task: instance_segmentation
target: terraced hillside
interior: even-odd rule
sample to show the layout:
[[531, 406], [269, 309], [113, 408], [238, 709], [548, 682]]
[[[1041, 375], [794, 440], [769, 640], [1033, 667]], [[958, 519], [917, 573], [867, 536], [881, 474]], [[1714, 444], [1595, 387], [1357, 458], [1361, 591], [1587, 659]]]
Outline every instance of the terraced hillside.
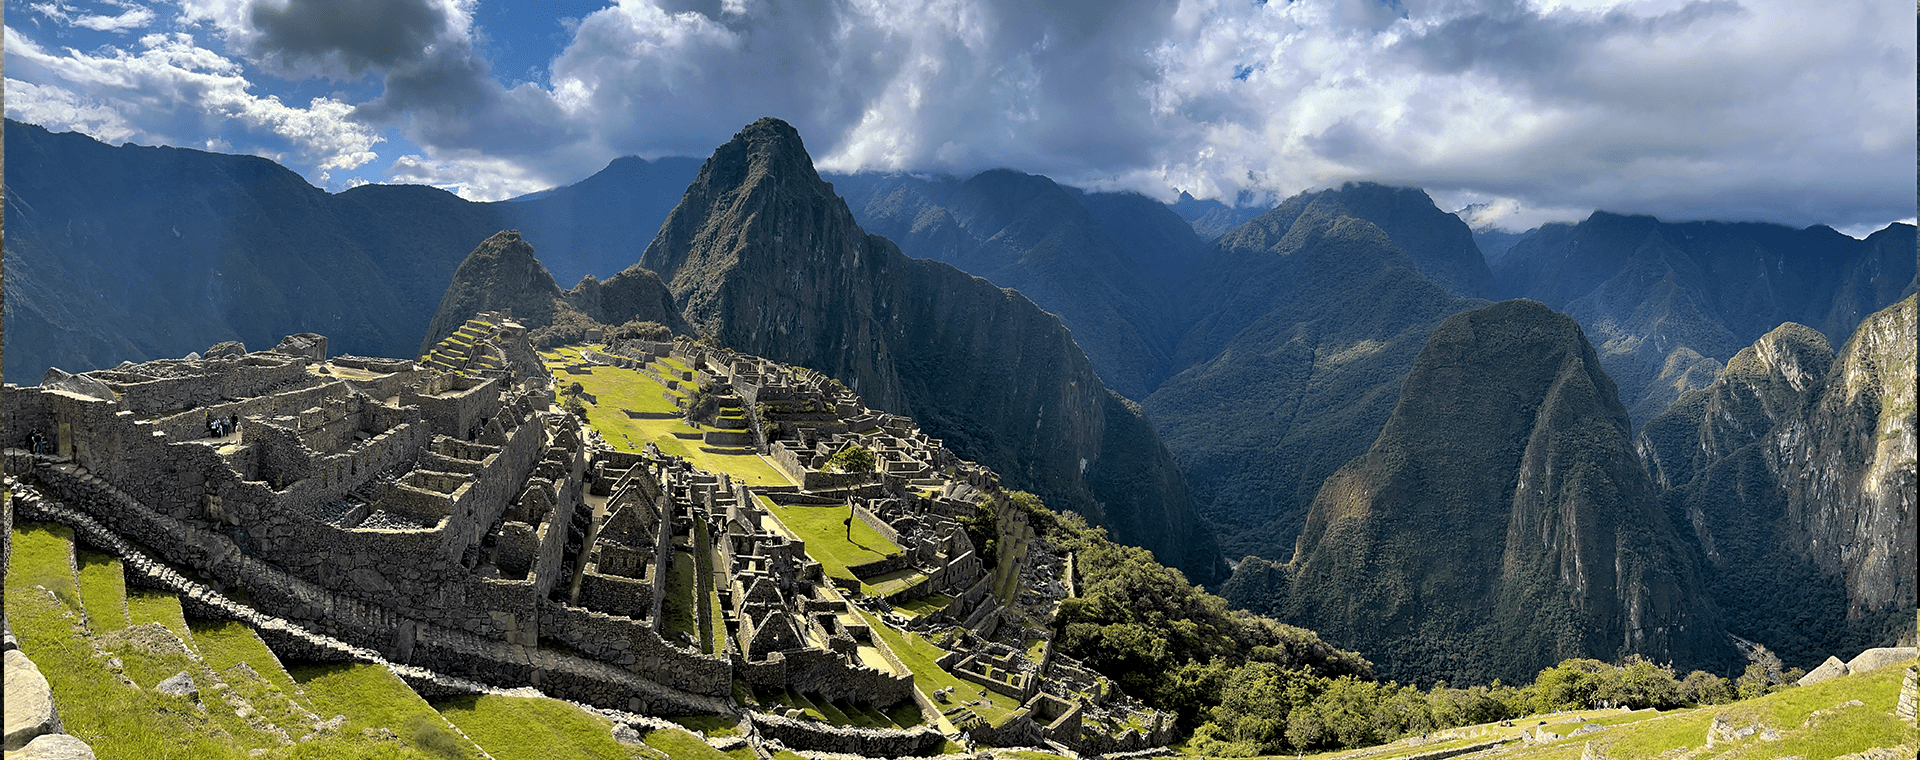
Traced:
[[[616, 720], [571, 703], [543, 697], [499, 694], [423, 697], [388, 665], [346, 662], [281, 661], [253, 628], [239, 622], [188, 617], [179, 594], [127, 584], [150, 585], [167, 570], [142, 554], [128, 560], [76, 547], [73, 528], [51, 523], [21, 523], [12, 530], [12, 552], [6, 575], [6, 612], [19, 646], [47, 678], [66, 732], [88, 743], [99, 758], [414, 758], [594, 758], [752, 760], [753, 752], [742, 746], [723, 752], [692, 732], [660, 722], [654, 730], [615, 733]], [[731, 717], [686, 721], [721, 746], [741, 743]], [[165, 694], [159, 684], [181, 674], [191, 680], [191, 693]], [[203, 607], [214, 592], [199, 588], [188, 604]]]

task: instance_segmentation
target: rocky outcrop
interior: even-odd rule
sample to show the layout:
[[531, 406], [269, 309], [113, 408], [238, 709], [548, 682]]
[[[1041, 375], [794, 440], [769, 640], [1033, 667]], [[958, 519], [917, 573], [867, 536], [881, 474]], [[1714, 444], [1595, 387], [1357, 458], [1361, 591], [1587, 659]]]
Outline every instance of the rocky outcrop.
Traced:
[[1702, 559], [1712, 594], [1727, 613], [1731, 631], [1777, 651], [1790, 665], [1811, 666], [1828, 653], [1911, 640], [1915, 585], [1914, 300], [1913, 296], [1864, 320], [1837, 355], [1818, 332], [1795, 323], [1780, 326], [1734, 356], [1710, 386], [1685, 394], [1668, 410], [1648, 423], [1636, 442], [1640, 457], [1663, 490], [1664, 508]]
[[5, 650], [5, 709], [4, 748], [11, 754], [39, 736], [58, 733], [63, 730], [48, 682], [31, 660], [18, 649]]
[[1161, 560], [1204, 582], [1222, 568], [1215, 542], [1195, 515], [1177, 468], [1136, 407], [1106, 388], [1061, 322], [1019, 295], [941, 263], [907, 258], [889, 240], [863, 232], [842, 200], [818, 177], [797, 133], [783, 121], [764, 119], [746, 128], [709, 159], [639, 263], [663, 276], [689, 325], [734, 349], [819, 370], [843, 380], [872, 406], [912, 416], [957, 454], [999, 470], [1008, 485], [1038, 493], [1050, 506], [1077, 511], [1112, 530], [1116, 539], [1153, 549]]
[[1684, 668], [1720, 666], [1731, 654], [1716, 639], [1720, 622], [1713, 606], [1702, 598], [1692, 563], [1660, 509], [1652, 486], [1632, 452], [1627, 417], [1593, 349], [1572, 320], [1532, 301], [1509, 301], [1451, 316], [1437, 328], [1408, 373], [1392, 416], [1369, 450], [1329, 478], [1314, 501], [1291, 563], [1244, 562], [1223, 590], [1229, 601], [1319, 631], [1330, 643], [1368, 653], [1383, 679], [1523, 682], [1542, 669], [1572, 656], [1614, 661], [1634, 652]]
[[555, 342], [544, 338], [553, 333], [562, 342], [578, 342], [589, 328], [620, 325], [632, 320], [653, 321], [680, 332], [687, 331], [665, 287], [654, 273], [634, 265], [603, 282], [589, 275], [570, 291], [562, 292], [537, 257], [534, 248], [515, 230], [501, 230], [477, 246], [459, 266], [430, 324], [421, 353], [453, 333], [472, 315], [495, 310], [509, 311], [516, 322], [534, 331], [535, 344]]

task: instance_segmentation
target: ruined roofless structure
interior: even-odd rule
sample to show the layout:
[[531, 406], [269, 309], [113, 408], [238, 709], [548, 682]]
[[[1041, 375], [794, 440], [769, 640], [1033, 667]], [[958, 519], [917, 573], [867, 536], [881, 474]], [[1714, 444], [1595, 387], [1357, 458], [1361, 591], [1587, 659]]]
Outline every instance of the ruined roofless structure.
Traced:
[[[111, 532], [104, 544], [132, 542], [211, 585], [186, 602], [200, 615], [218, 614], [219, 606], [189, 601], [244, 589], [253, 609], [303, 636], [266, 637], [287, 657], [392, 662], [422, 693], [531, 686], [548, 695], [609, 709], [655, 715], [735, 713], [734, 681], [886, 706], [911, 700], [992, 742], [1138, 749], [1171, 739], [1169, 716], [1140, 710], [1147, 734], [1082, 736], [1080, 715], [1137, 709], [1101, 679], [1059, 657], [1033, 662], [1006, 648], [955, 651], [942, 665], [1028, 707], [994, 727], [915, 689], [912, 674], [871, 632], [861, 609], [898, 627], [965, 626], [978, 648], [1058, 604], [1060, 557], [1042, 558], [1022, 513], [1003, 509], [998, 568], [989, 574], [957, 521], [981, 495], [998, 495], [997, 476], [950, 453], [903, 418], [866, 409], [853, 394], [817, 373], [689, 343], [616, 342], [583, 353], [584, 361], [642, 370], [664, 383], [709, 385], [747, 409], [745, 426], [710, 430], [716, 445], [753, 445], [797, 485], [756, 490], [655, 450], [617, 452], [555, 405], [555, 381], [507, 313], [480, 314], [418, 361], [327, 355], [325, 337], [303, 333], [259, 353], [225, 343], [200, 358], [161, 360], [72, 375], [52, 369], [40, 387], [4, 387], [8, 470], [53, 517]], [[851, 570], [857, 579], [827, 578], [799, 540], [772, 521], [758, 496], [787, 504], [844, 504], [902, 551]], [[753, 715], [765, 732], [794, 746], [890, 755], [933, 751], [945, 738], [930, 727], [847, 738], [789, 715]], [[698, 585], [700, 630], [720, 632], [704, 642], [666, 629], [673, 560], [710, 550], [718, 564]], [[857, 441], [876, 451], [879, 472], [858, 478], [825, 471], [827, 458]], [[939, 592], [955, 598], [947, 608], [909, 624], [890, 605]], [[658, 355], [692, 368], [674, 379], [659, 376]], [[861, 582], [895, 578], [879, 597], [860, 594]], [[225, 435], [212, 419], [239, 420]], [[1049, 580], [1032, 575], [1050, 560]], [[701, 602], [711, 588], [718, 610]]]

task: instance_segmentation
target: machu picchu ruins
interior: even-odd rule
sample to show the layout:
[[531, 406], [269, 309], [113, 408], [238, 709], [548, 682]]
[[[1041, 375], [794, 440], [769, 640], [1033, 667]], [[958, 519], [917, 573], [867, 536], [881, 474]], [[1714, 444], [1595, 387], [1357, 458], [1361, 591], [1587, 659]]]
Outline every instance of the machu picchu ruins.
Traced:
[[[225, 343], [198, 356], [71, 374], [52, 369], [39, 387], [4, 387], [7, 471], [17, 519], [66, 523], [81, 543], [125, 561], [130, 581], [173, 591], [194, 616], [246, 623], [283, 658], [384, 664], [423, 695], [538, 691], [644, 728], [650, 716], [737, 715], [761, 757], [778, 748], [891, 757], [939, 754], [965, 744], [1038, 747], [1075, 757], [1161, 748], [1175, 738], [1174, 718], [1129, 698], [1112, 681], [1053, 649], [1048, 623], [1074, 590], [1073, 557], [1054, 552], [1019, 509], [994, 509], [995, 557], [982, 558], [965, 524], [1006, 498], [995, 472], [959, 458], [907, 418], [866, 407], [857, 395], [824, 374], [688, 340], [650, 341], [594, 331], [599, 343], [537, 351], [508, 313], [486, 312], [413, 360], [328, 355], [324, 336], [298, 334], [263, 352]], [[843, 455], [870, 452], [869, 465], [848, 467]]]

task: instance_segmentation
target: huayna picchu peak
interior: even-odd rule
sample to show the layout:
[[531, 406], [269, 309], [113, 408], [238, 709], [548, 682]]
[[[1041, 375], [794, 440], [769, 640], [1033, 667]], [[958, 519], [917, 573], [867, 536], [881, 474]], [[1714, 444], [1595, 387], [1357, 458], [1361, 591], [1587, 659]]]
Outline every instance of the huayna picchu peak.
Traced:
[[884, 238], [863, 232], [844, 203], [816, 173], [797, 132], [779, 119], [763, 119], [746, 127], [708, 160], [638, 264], [661, 274], [690, 328], [727, 346], [825, 372], [881, 406], [911, 415], [961, 454], [1006, 473], [1010, 483], [1110, 529], [1118, 539], [1146, 547], [1199, 582], [1212, 582], [1225, 571], [1215, 540], [1196, 513], [1178, 469], [1137, 406], [1107, 390], [1060, 321], [1017, 294], [938, 262], [910, 259]]

